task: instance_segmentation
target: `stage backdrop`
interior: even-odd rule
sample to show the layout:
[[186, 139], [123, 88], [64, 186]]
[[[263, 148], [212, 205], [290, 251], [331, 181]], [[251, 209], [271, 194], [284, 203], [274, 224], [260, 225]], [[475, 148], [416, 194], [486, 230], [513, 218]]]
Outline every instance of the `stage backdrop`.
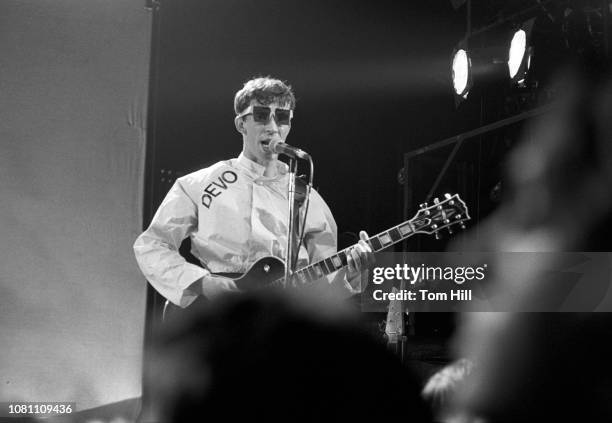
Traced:
[[133, 259], [132, 244], [141, 227], [146, 105], [151, 18], [142, 1], [96, 0], [2, 0], [0, 7], [0, 245], [0, 401], [74, 401], [80, 410], [140, 395], [142, 344], [145, 307], [145, 283]]

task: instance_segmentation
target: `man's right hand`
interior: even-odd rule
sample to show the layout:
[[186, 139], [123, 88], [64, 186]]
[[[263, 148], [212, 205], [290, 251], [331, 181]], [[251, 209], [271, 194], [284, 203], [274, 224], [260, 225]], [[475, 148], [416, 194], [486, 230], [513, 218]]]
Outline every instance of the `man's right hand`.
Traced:
[[232, 279], [225, 277], [212, 274], [208, 276], [201, 279], [201, 291], [204, 296], [209, 299], [213, 299], [220, 295], [225, 294], [229, 292], [237, 292], [239, 291], [235, 283]]

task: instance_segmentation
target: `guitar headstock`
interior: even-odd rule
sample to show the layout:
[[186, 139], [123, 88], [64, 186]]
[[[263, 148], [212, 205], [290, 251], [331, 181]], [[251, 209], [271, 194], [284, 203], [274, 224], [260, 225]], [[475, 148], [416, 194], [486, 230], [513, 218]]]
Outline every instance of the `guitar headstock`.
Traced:
[[446, 193], [443, 200], [435, 198], [433, 204], [428, 206], [426, 202], [420, 205], [420, 209], [411, 221], [415, 232], [419, 233], [436, 234], [436, 238], [439, 238], [439, 231], [446, 229], [451, 235], [453, 232], [453, 226], [458, 225], [461, 229], [465, 229], [465, 221], [470, 219], [466, 205], [457, 193], [453, 195]]

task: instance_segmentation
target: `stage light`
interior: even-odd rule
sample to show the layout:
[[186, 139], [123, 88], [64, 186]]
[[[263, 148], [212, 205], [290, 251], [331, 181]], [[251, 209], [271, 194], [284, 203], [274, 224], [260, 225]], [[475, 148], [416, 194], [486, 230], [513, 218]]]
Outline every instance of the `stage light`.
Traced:
[[509, 76], [513, 82], [520, 84], [524, 83], [531, 64], [532, 48], [529, 44], [531, 32], [535, 18], [532, 18], [521, 25], [514, 33], [511, 39], [508, 51], [508, 60], [507, 60]]
[[459, 98], [465, 99], [467, 96], [471, 87], [471, 62], [467, 50], [464, 48], [457, 48], [453, 54], [452, 67], [452, 80], [455, 93]]
[[489, 44], [490, 38], [485, 39], [481, 39], [461, 40], [453, 50], [450, 75], [455, 99], [455, 105], [457, 106], [467, 99], [475, 84], [481, 87], [496, 79], [503, 80], [507, 79], [505, 54], [507, 53], [505, 39], [494, 40], [495, 45], [500, 46], [492, 49]]
[[493, 86], [508, 87], [508, 76], [512, 83], [521, 86], [526, 85], [527, 72], [532, 64], [532, 48], [530, 44], [531, 31], [536, 18], [532, 18], [519, 25], [507, 23], [477, 33], [473, 33], [459, 42], [454, 49], [452, 57], [452, 70], [451, 74], [456, 106], [463, 102], [474, 89], [479, 92]]
[[523, 61], [526, 51], [526, 34], [524, 30], [520, 29], [515, 32], [511, 41], [509, 52], [508, 66], [511, 79], [517, 75], [519, 68]]

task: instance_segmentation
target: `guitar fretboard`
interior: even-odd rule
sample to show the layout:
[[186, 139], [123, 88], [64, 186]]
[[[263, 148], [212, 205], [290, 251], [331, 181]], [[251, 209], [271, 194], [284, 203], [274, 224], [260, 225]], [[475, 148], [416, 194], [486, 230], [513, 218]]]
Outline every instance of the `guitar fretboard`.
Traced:
[[[470, 219], [465, 203], [459, 198], [458, 194], [453, 195], [445, 194], [446, 199], [442, 201], [434, 200], [434, 205], [428, 207], [424, 203], [413, 218], [390, 229], [371, 237], [366, 241], [374, 253], [378, 252], [403, 240], [417, 233], [433, 234], [446, 227], [452, 233], [450, 226], [460, 224], [464, 228], [464, 222]], [[300, 269], [294, 273], [295, 281], [304, 284], [321, 278], [345, 267], [348, 263], [347, 258], [351, 247], [340, 251], [329, 257]], [[286, 285], [283, 277], [272, 282], [271, 285], [282, 286]]]
[[[347, 256], [351, 247], [348, 247], [327, 258], [302, 268], [294, 273], [297, 280], [303, 284], [312, 281], [319, 279], [324, 276], [328, 275], [348, 265]], [[373, 252], [378, 252], [407, 238], [416, 233], [411, 220], [403, 223], [369, 238], [367, 242], [370, 246]], [[275, 280], [273, 284], [283, 284], [284, 279]]]

